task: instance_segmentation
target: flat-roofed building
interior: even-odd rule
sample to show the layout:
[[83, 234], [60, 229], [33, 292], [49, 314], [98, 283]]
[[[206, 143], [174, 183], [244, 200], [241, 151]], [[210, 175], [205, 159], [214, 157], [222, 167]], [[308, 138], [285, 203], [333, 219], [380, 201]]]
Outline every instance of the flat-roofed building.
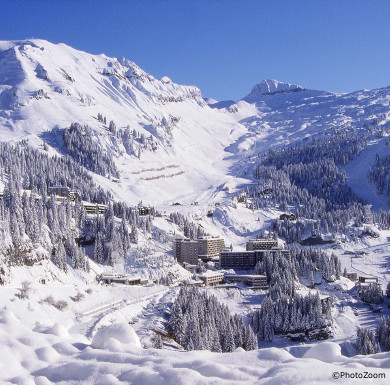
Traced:
[[265, 275], [241, 275], [231, 274], [227, 275], [226, 273], [225, 278], [225, 280], [231, 282], [242, 282], [249, 286], [254, 288], [255, 289], [261, 289], [265, 290], [269, 288], [267, 282], [267, 276]]
[[222, 272], [209, 272], [211, 271], [204, 273], [199, 275], [199, 279], [201, 279], [204, 283], [205, 286], [212, 286], [222, 282], [224, 278], [224, 273]]
[[82, 204], [87, 214], [103, 214], [107, 208], [109, 206], [102, 204], [98, 204], [82, 201]]
[[278, 256], [282, 255], [286, 256], [290, 254], [288, 249], [273, 248], [268, 250], [262, 250], [240, 251], [231, 251], [225, 250], [220, 252], [220, 262], [219, 266], [223, 269], [227, 269], [232, 268], [238, 270], [249, 270], [254, 268], [258, 262], [263, 260], [265, 253], [270, 253], [274, 261]]
[[136, 276], [135, 277], [127, 275], [113, 275], [107, 274], [109, 275], [102, 275], [97, 277], [98, 280], [107, 284], [114, 283], [119, 283], [129, 285], [139, 285], [143, 284], [144, 285], [148, 283], [148, 280], [142, 279], [140, 277]]
[[246, 251], [263, 250], [269, 250], [273, 248], [278, 247], [278, 241], [274, 239], [253, 239], [248, 241], [246, 245]]
[[187, 263], [193, 265], [198, 265], [198, 244], [197, 240], [192, 240], [188, 238], [184, 238], [182, 239], [175, 239], [173, 247], [174, 252], [174, 256], [179, 263]]
[[80, 199], [80, 194], [76, 191], [71, 191], [69, 187], [59, 186], [49, 186], [48, 189], [48, 193], [49, 195], [54, 194], [58, 196], [59, 197], [63, 197], [68, 199], [74, 202], [77, 199], [75, 198]]
[[221, 250], [223, 250], [225, 246], [224, 238], [218, 237], [205, 236], [197, 238], [198, 244], [198, 257], [205, 261], [210, 260], [213, 258], [219, 257]]
[[244, 270], [253, 269], [261, 256], [262, 252], [259, 253], [255, 251], [227, 251], [225, 250], [220, 252], [220, 268], [226, 269], [231, 268], [240, 270]]
[[374, 283], [378, 283], [379, 281], [377, 277], [367, 276], [359, 276], [359, 282], [362, 283], [370, 284]]

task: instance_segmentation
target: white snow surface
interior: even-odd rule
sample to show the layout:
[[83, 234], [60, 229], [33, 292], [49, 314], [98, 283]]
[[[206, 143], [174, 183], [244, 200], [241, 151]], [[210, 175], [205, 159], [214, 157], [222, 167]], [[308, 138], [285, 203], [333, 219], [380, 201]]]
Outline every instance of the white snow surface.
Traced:
[[[328, 384], [332, 382], [332, 372], [362, 373], [367, 370], [370, 374], [381, 373], [389, 374], [390, 353], [381, 353], [367, 357], [359, 356], [349, 358], [342, 356], [340, 346], [333, 342], [325, 342], [309, 348], [302, 358], [296, 358], [285, 349], [267, 348], [249, 352], [245, 352], [240, 349], [232, 353], [213, 353], [206, 351], [187, 352], [164, 349], [142, 348], [133, 328], [126, 323], [115, 323], [104, 328], [97, 332], [91, 341], [85, 337], [57, 324], [48, 327], [40, 324], [34, 325], [9, 310], [0, 310], [1, 361], [0, 380], [7, 384], [142, 384], [306, 384]], [[386, 384], [386, 380], [376, 379], [374, 384]], [[351, 380], [340, 380], [340, 383], [353, 384]], [[38, 310], [26, 309], [26, 313], [33, 314]]]

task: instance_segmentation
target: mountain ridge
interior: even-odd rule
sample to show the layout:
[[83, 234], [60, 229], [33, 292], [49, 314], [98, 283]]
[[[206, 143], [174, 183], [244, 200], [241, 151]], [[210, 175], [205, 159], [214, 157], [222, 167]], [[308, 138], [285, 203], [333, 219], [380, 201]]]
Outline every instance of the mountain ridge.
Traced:
[[[197, 195], [208, 197], [226, 182], [238, 177], [245, 178], [251, 173], [251, 166], [246, 160], [248, 156], [256, 156], [273, 148], [296, 143], [311, 137], [328, 135], [329, 130], [350, 127], [361, 130], [376, 122], [381, 131], [390, 126], [389, 103], [389, 88], [343, 94], [307, 89], [299, 85], [267, 79], [253, 86], [251, 92], [239, 101], [225, 101], [205, 100], [197, 87], [176, 84], [166, 76], [158, 80], [128, 59], [88, 54], [63, 44], [53, 44], [44, 40], [0, 41], [0, 140], [16, 140], [27, 138], [38, 148], [52, 144], [51, 152], [60, 154], [61, 132], [75, 122], [89, 126], [102, 145], [102, 149], [111, 153], [119, 171], [129, 181], [119, 186], [108, 183], [109, 188], [124, 198], [130, 193], [130, 200], [140, 195], [149, 200], [170, 201], [170, 191], [177, 191], [176, 199], [196, 200]], [[173, 165], [180, 165], [176, 172], [168, 174], [168, 181], [163, 174], [151, 173], [141, 178], [134, 174], [144, 169], [159, 169]], [[130, 152], [122, 136], [128, 128], [135, 136], [130, 137]], [[110, 120], [115, 124], [115, 134], [109, 131]], [[200, 191], [192, 191], [194, 183], [201, 187]], [[48, 132], [55, 136], [47, 143]], [[184, 186], [183, 191], [178, 191], [177, 185]], [[160, 177], [166, 184], [163, 188]], [[93, 176], [100, 180], [101, 176]]]

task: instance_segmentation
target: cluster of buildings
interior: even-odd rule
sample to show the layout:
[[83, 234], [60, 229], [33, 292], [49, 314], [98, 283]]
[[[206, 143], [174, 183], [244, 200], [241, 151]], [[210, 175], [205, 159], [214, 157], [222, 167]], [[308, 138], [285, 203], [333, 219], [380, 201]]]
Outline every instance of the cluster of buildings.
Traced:
[[[214, 261], [218, 263], [220, 269], [249, 270], [254, 269], [256, 265], [263, 257], [266, 252], [276, 255], [279, 253], [289, 253], [289, 251], [278, 247], [278, 241], [274, 239], [254, 239], [247, 242], [245, 251], [233, 251], [232, 248], [225, 248], [225, 243], [223, 238], [217, 237], [206, 236], [195, 239], [190, 239], [186, 238], [180, 239], [175, 239], [173, 247], [174, 255], [178, 262], [187, 268], [195, 270], [199, 260], [208, 261]], [[242, 282], [251, 287], [261, 289], [268, 289], [267, 279], [266, 275], [239, 274], [226, 274], [221, 271], [209, 271], [198, 276], [205, 286], [215, 285], [223, 281], [233, 283]]]
[[[71, 202], [75, 202], [76, 199], [81, 200], [81, 196], [80, 196], [79, 192], [71, 190], [70, 188], [65, 186], [56, 185], [54, 186], [48, 186], [48, 195], [55, 194], [58, 202], [60, 202], [65, 199], [69, 199]], [[105, 210], [106, 210], [108, 206], [103, 204], [98, 204], [85, 201], [82, 201], [81, 202], [87, 214], [103, 214]], [[138, 211], [139, 215], [144, 216], [151, 214], [151, 206], [145, 206], [139, 205], [133, 208]], [[2, 193], [0, 191], [0, 198], [2, 197]]]

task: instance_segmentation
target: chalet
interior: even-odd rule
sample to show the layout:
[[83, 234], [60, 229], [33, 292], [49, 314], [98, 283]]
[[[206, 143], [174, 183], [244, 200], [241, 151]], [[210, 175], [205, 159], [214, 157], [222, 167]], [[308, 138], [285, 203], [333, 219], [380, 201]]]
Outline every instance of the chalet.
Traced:
[[324, 305], [332, 302], [330, 301], [332, 300], [330, 296], [328, 295], [320, 295], [320, 301], [322, 305]]
[[52, 186], [48, 187], [48, 195], [54, 194], [60, 196], [69, 198], [70, 192], [70, 191], [69, 187], [57, 186]]
[[197, 265], [195, 265], [184, 262], [183, 265], [184, 268], [192, 273], [197, 273], [199, 268], [199, 266]]

